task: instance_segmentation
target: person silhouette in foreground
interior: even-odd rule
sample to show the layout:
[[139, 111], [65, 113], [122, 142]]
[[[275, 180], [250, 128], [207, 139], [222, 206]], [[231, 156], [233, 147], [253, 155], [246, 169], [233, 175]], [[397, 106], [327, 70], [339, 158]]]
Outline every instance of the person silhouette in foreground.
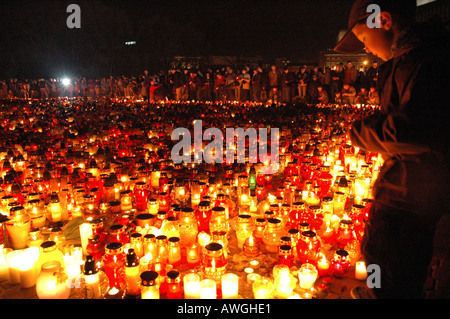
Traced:
[[427, 277], [427, 271], [433, 252], [433, 239], [438, 221], [443, 215], [449, 213], [449, 181], [448, 142], [449, 97], [448, 90], [450, 71], [449, 56], [449, 34], [439, 21], [415, 22], [416, 0], [378, 0], [379, 13], [368, 7], [373, 1], [355, 0], [349, 18], [349, 29], [334, 50], [344, 53], [355, 53], [364, 50], [386, 61], [380, 66], [377, 81], [381, 109], [369, 117], [354, 122], [348, 133], [353, 145], [363, 150], [380, 154], [384, 161], [372, 190], [373, 202], [361, 244], [361, 251], [367, 264], [378, 264], [380, 271], [381, 285], [352, 291], [353, 298], [410, 298], [424, 298], [424, 283]]

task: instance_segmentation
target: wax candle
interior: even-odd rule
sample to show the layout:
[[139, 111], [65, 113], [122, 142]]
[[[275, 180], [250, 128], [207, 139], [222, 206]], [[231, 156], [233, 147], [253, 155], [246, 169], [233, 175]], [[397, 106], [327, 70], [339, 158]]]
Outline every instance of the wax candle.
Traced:
[[141, 281], [141, 299], [160, 299], [160, 296], [158, 280], [158, 274], [156, 271], [148, 270], [149, 271], [145, 271], [140, 275]]
[[200, 297], [200, 280], [201, 280], [199, 275], [194, 273], [188, 273], [190, 274], [186, 274], [183, 278], [184, 294], [184, 298], [187, 299], [199, 299]]
[[129, 248], [126, 256], [125, 269], [125, 282], [126, 298], [136, 298], [141, 292], [139, 284], [140, 284], [140, 273], [139, 260], [133, 248]]
[[359, 280], [366, 280], [367, 278], [367, 271], [366, 266], [364, 261], [357, 261], [355, 265], [355, 278]]
[[20, 284], [20, 273], [19, 268], [21, 260], [21, 255], [23, 252], [23, 250], [15, 250], [10, 252], [6, 255], [7, 263], [8, 261], [9, 276], [9, 280], [10, 284]]
[[167, 299], [182, 299], [182, 290], [180, 272], [175, 270], [172, 270], [167, 273], [167, 290], [166, 295]]
[[318, 276], [318, 272], [315, 266], [311, 264], [307, 263], [303, 263], [298, 272], [299, 282], [300, 288], [305, 289], [311, 289], [313, 286]]
[[29, 288], [35, 286], [38, 274], [38, 271], [36, 267], [37, 261], [39, 257], [39, 247], [31, 247], [33, 248], [28, 248], [23, 251], [20, 257], [19, 273], [20, 279], [20, 286], [23, 288]]
[[222, 295], [222, 299], [236, 299], [238, 298], [239, 278], [236, 274], [231, 273], [227, 273], [222, 276], [221, 283]]
[[253, 294], [255, 299], [271, 299], [273, 298], [274, 290], [274, 285], [272, 279], [269, 278], [264, 276], [261, 276], [256, 278], [252, 285]]
[[200, 299], [217, 299], [216, 283], [214, 280], [210, 279], [204, 279], [200, 281], [200, 291], [199, 296], [200, 294]]
[[79, 226], [81, 243], [83, 254], [86, 255], [88, 254], [86, 248], [89, 242], [89, 239], [92, 235], [93, 237], [93, 232], [91, 223], [84, 223]]
[[330, 263], [324, 254], [320, 254], [317, 261], [317, 265], [318, 275], [322, 277], [325, 276], [329, 275]]
[[4, 247], [0, 253], [0, 281], [4, 281], [9, 280], [9, 271], [8, 264], [6, 258], [6, 256], [3, 251], [4, 249]]
[[186, 258], [188, 265], [193, 266], [197, 265], [200, 261], [201, 258], [199, 248], [200, 248], [198, 244], [197, 243], [193, 243], [192, 245], [186, 248]]
[[181, 261], [181, 248], [179, 242], [181, 240], [177, 237], [170, 237], [168, 240], [169, 245], [168, 250], [168, 261], [172, 266], [176, 266], [180, 265]]
[[243, 247], [244, 252], [246, 256], [257, 256], [259, 253], [259, 243], [256, 239], [253, 234], [249, 234], [251, 235], [245, 240]]

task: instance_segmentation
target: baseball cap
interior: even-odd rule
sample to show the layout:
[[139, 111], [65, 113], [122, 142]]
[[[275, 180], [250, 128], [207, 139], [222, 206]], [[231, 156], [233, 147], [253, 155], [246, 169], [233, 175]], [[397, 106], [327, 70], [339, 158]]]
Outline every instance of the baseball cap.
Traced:
[[367, 7], [375, 1], [373, 0], [356, 0], [353, 4], [351, 9], [349, 18], [348, 23], [348, 30], [341, 39], [334, 49], [334, 51], [342, 53], [358, 53], [364, 49], [364, 44], [353, 34], [352, 30], [356, 24], [366, 19], [370, 16], [371, 12], [367, 12]]
[[356, 0], [352, 6], [348, 22], [348, 29], [347, 31], [338, 43], [334, 49], [334, 51], [342, 53], [357, 53], [364, 50], [364, 44], [356, 37], [352, 31], [355, 25], [363, 21], [373, 14], [373, 10], [368, 11], [368, 7], [373, 4], [379, 6], [382, 11], [394, 11], [398, 13], [407, 14], [415, 12], [416, 4], [416, 0]]

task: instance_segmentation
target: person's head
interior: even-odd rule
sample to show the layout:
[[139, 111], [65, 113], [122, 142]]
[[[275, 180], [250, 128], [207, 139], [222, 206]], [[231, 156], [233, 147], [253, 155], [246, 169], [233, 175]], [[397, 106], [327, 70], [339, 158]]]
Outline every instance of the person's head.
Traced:
[[317, 89], [320, 93], [323, 89], [323, 88], [320, 84], [317, 88]]
[[351, 68], [352, 66], [352, 62], [351, 61], [347, 61], [347, 68]]
[[350, 87], [348, 83], [344, 83], [343, 86], [343, 88], [344, 90], [348, 90], [349, 88]]
[[276, 71], [276, 69], [277, 69], [275, 65], [272, 65], [271, 68], [272, 71]]
[[[355, 53], [365, 49], [367, 53], [371, 53], [384, 60], [389, 60], [392, 56], [392, 47], [401, 31], [415, 20], [416, 4], [416, 0], [378, 0], [375, 5], [372, 0], [356, 0], [352, 8], [349, 19], [349, 30], [335, 48], [336, 51], [343, 53]], [[376, 11], [379, 7], [379, 13]]]

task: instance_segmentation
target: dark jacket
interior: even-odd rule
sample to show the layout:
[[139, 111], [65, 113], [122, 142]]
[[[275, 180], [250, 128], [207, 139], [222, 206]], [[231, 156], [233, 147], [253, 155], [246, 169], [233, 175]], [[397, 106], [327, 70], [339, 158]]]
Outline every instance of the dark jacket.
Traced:
[[352, 143], [364, 150], [381, 154], [385, 160], [374, 186], [373, 193], [375, 200], [389, 206], [427, 216], [427, 220], [435, 220], [440, 214], [449, 212], [449, 172], [448, 168], [449, 134], [449, 111], [450, 101], [448, 92], [450, 80], [450, 57], [449, 36], [443, 27], [428, 23], [424, 25], [419, 25], [402, 32], [394, 48], [393, 58], [380, 66], [378, 81], [381, 111], [363, 120], [355, 122], [350, 132]]

